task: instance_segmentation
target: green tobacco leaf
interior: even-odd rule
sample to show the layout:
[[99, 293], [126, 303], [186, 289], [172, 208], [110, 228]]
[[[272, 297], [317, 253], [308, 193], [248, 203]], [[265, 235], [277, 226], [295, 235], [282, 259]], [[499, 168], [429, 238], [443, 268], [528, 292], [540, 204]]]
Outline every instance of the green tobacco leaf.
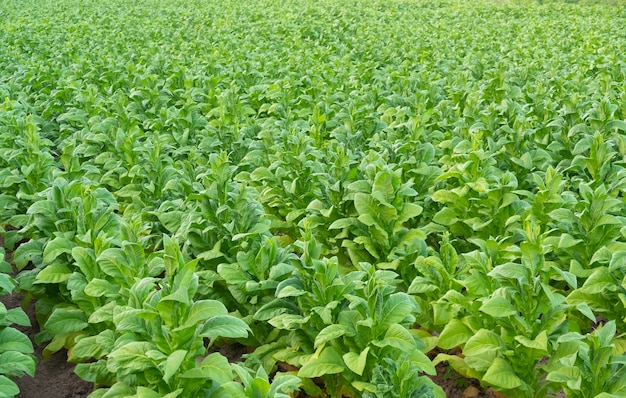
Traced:
[[228, 311], [224, 305], [220, 302], [215, 300], [201, 300], [193, 303], [190, 309], [186, 320], [180, 328], [181, 329], [193, 326], [203, 321], [219, 315], [227, 315]]
[[407, 294], [402, 292], [398, 292], [392, 294], [387, 297], [384, 303], [380, 317], [377, 321], [377, 324], [381, 327], [385, 328], [395, 324], [400, 323], [416, 309], [416, 304], [413, 298]]
[[490, 271], [488, 275], [494, 277], [498, 277], [510, 279], [514, 279], [522, 281], [527, 279], [527, 275], [526, 271], [523, 266], [520, 266], [520, 264], [510, 262], [510, 263], [501, 264], [496, 267], [494, 267], [492, 271]]
[[544, 329], [533, 341], [524, 336], [515, 336], [515, 340], [524, 346], [541, 352], [541, 353], [548, 354], [548, 340], [547, 333]]
[[452, 319], [444, 328], [437, 341], [437, 346], [444, 349], [451, 349], [455, 347], [460, 346], [467, 342], [475, 333], [464, 323], [460, 320], [456, 319]]
[[257, 377], [252, 381], [251, 385], [247, 388], [247, 392], [251, 395], [257, 397], [268, 397], [270, 392], [270, 385], [268, 381]]
[[253, 279], [246, 272], [242, 270], [238, 263], [232, 264], [220, 264], [217, 269], [217, 271], [222, 278], [230, 285], [237, 285], [244, 284]]
[[278, 375], [272, 380], [268, 397], [275, 397], [278, 393], [289, 394], [299, 390], [299, 386], [301, 382], [300, 378], [296, 376], [288, 374]]
[[315, 339], [314, 348], [317, 348], [322, 345], [329, 341], [333, 340], [344, 335], [348, 330], [342, 325], [329, 325], [323, 329], [319, 332]]
[[321, 352], [321, 353], [311, 356], [308, 361], [302, 366], [298, 372], [298, 377], [307, 378], [311, 378], [320, 377], [324, 375], [340, 373], [345, 370], [345, 365], [341, 356], [335, 348], [331, 346], [326, 346]]
[[27, 336], [21, 332], [11, 327], [8, 327], [0, 331], [0, 353], [10, 351], [15, 351], [20, 353], [29, 354], [33, 353], [34, 351], [33, 347], [31, 342]]
[[563, 270], [555, 266], [553, 266], [549, 268], [554, 271], [560, 275], [562, 279], [566, 282], [572, 290], [576, 290], [578, 286], [578, 282], [576, 276], [570, 272], [566, 271]]
[[575, 239], [570, 235], [566, 233], [565, 233], [560, 236], [558, 244], [558, 248], [563, 249], [567, 249], [572, 247], [583, 241], [580, 239]]
[[601, 293], [606, 289], [610, 288], [615, 285], [617, 281], [613, 275], [609, 272], [608, 268], [603, 266], [596, 268], [583, 285], [579, 290], [587, 294], [597, 294]]
[[197, 258], [201, 260], [212, 260], [223, 257], [224, 255], [225, 254], [221, 252], [221, 249], [222, 241], [218, 241], [210, 250], [207, 250], [197, 255], [196, 259]]
[[13, 255], [12, 259], [18, 269], [18, 271], [23, 269], [30, 262], [37, 263], [41, 260], [43, 253], [43, 247], [42, 243], [36, 240], [31, 240], [18, 246]]
[[31, 326], [30, 320], [28, 316], [21, 307], [16, 307], [8, 310], [6, 316], [6, 320], [12, 323], [12, 324], [16, 324], [22, 326]]
[[88, 280], [92, 279], [98, 276], [99, 271], [96, 265], [96, 259], [94, 250], [90, 248], [85, 248], [79, 246], [72, 248], [72, 256], [75, 262], [76, 267], [78, 267]]
[[606, 126], [606, 130], [613, 130], [611, 129], [620, 130], [626, 133], [626, 121], [620, 120], [611, 120], [607, 122]]
[[81, 379], [94, 383], [108, 385], [112, 383], [111, 378], [112, 380], [111, 374], [108, 370], [106, 366], [106, 360], [99, 360], [95, 362], [85, 363], [80, 363], [75, 366], [74, 371]]
[[[376, 245], [372, 239], [364, 236], [359, 236], [355, 238], [354, 239], [354, 243], [357, 243], [363, 245], [363, 246], [367, 252], [373, 256], [374, 258], [379, 259], [380, 257]], [[344, 243], [346, 242], [348, 241], [344, 241]]]
[[120, 292], [119, 286], [113, 284], [105, 280], [97, 278], [94, 278], [85, 286], [84, 291], [88, 296], [95, 297], [103, 297], [101, 296], [112, 297], [119, 296]]
[[360, 214], [357, 219], [364, 224], [368, 226], [375, 226], [381, 229], [383, 228], [378, 224], [378, 220], [371, 214]]
[[24, 353], [15, 351], [9, 351], [0, 353], [0, 374], [1, 374], [13, 377], [20, 377], [27, 374], [34, 378], [36, 364], [35, 358], [31, 355], [28, 355]]
[[562, 384], [565, 383], [570, 389], [575, 390], [580, 390], [581, 385], [582, 381], [581, 372], [578, 367], [570, 366], [564, 366], [550, 372], [546, 377], [546, 380]]
[[350, 182], [348, 185], [348, 190], [352, 192], [357, 192], [366, 193], [371, 192], [371, 185], [368, 181], [364, 180], [355, 180], [357, 181]]
[[110, 302], [101, 307], [98, 308], [89, 316], [88, 321], [90, 323], [109, 322], [113, 322], [113, 311], [117, 304], [115, 301], [110, 301]]
[[480, 379], [482, 375], [480, 372], [478, 372], [467, 365], [464, 359], [456, 355], [452, 355], [440, 353], [435, 358], [432, 363], [435, 365], [445, 361], [457, 372], [464, 377], [469, 378]]
[[344, 360], [345, 364], [350, 370], [359, 375], [362, 375], [364, 370], [367, 363], [367, 357], [370, 347], [368, 347], [360, 353], [350, 352], [343, 355], [342, 358]]
[[113, 321], [115, 325], [115, 329], [119, 331], [141, 333], [145, 331], [146, 328], [144, 318], [152, 316], [154, 313], [149, 310], [137, 309], [126, 307], [118, 306], [113, 309]]
[[[208, 370], [209, 374], [209, 378], [219, 384], [223, 384], [229, 382], [233, 380], [233, 373], [227, 358], [222, 355], [218, 353], [214, 353], [207, 356], [199, 365], [201, 369]], [[183, 377], [182, 375], [179, 377]]]
[[[231, 367], [234, 372], [243, 385], [247, 386], [251, 385], [254, 379], [248, 368], [245, 367], [238, 364], [231, 364]], [[259, 369], [259, 372], [264, 372], [264, 368], [263, 370]], [[269, 389], [269, 385], [268, 383], [268, 387]]]
[[409, 361], [416, 367], [418, 368], [423, 372], [429, 375], [433, 376], [437, 374], [437, 372], [433, 363], [429, 357], [421, 351], [414, 349], [409, 352], [408, 357]]
[[298, 329], [310, 319], [310, 317], [304, 317], [300, 315], [294, 314], [281, 314], [276, 316], [269, 320], [269, 323], [276, 328], [280, 329], [289, 330], [293, 330]]
[[17, 385], [13, 381], [6, 377], [0, 374], [0, 397], [7, 397], [7, 398], [16, 396], [20, 391]]
[[432, 193], [431, 199], [436, 202], [444, 204], [447, 203], [451, 203], [455, 204], [460, 202], [463, 198], [457, 194], [453, 192], [446, 190], [439, 190]]
[[97, 358], [102, 351], [102, 349], [97, 343], [97, 336], [90, 336], [79, 339], [76, 343], [68, 352], [68, 361], [74, 363], [83, 361], [87, 360], [91, 358]]
[[232, 237], [233, 242], [249, 236], [258, 234], [262, 234], [268, 231], [269, 231], [271, 224], [269, 220], [263, 220], [263, 221], [256, 223], [248, 232], [244, 233], [237, 234]]
[[468, 182], [467, 185], [468, 186], [473, 190], [480, 193], [487, 192], [489, 185], [485, 178], [481, 177], [474, 182]]
[[140, 184], [131, 184], [124, 186], [115, 192], [115, 195], [121, 198], [127, 198], [140, 197], [141, 195], [142, 188]]
[[356, 380], [358, 381], [353, 381], [351, 384], [357, 391], [362, 392], [366, 391], [370, 393], [375, 393], [377, 390], [377, 386], [374, 384]]
[[115, 279], [123, 279], [127, 269], [135, 264], [129, 264], [126, 255], [122, 249], [118, 248], [108, 248], [101, 253], [97, 258], [97, 263], [101, 271]]
[[178, 371], [188, 352], [189, 351], [183, 350], [177, 350], [170, 354], [165, 362], [163, 369], [163, 380], [167, 383], [169, 383], [174, 374]]
[[[102, 395], [95, 397], [100, 398], [126, 398], [133, 395], [135, 393], [135, 389], [128, 385], [124, 383], [120, 382], [115, 382], [111, 387], [103, 391]], [[96, 390], [96, 394], [100, 390]]]
[[420, 215], [423, 211], [423, 207], [414, 203], [405, 203], [400, 214], [396, 223], [398, 228], [402, 226], [406, 222], [411, 219]]
[[244, 386], [240, 383], [235, 381], [231, 381], [220, 385], [220, 388], [211, 394], [211, 398], [248, 398], [247, 392], [252, 393], [251, 388], [248, 388], [247, 391], [244, 391]]
[[459, 221], [455, 212], [447, 207], [445, 207], [433, 216], [433, 220], [434, 222], [442, 225], [449, 226], [454, 224]]
[[[626, 396], [626, 372], [623, 366], [624, 362], [623, 357], [621, 362], [622, 366], [619, 369], [618, 374], [612, 377], [609, 382], [610, 385], [607, 392], [620, 396]], [[620, 362], [618, 360], [614, 362]]]
[[397, 213], [396, 208], [379, 205], [372, 196], [364, 193], [356, 193], [354, 197], [354, 205], [359, 215], [359, 219], [363, 222], [360, 217], [362, 216], [366, 217], [366, 220], [371, 223], [365, 225], [376, 225], [380, 228], [383, 229], [379, 224], [379, 220], [395, 220], [397, 217]]
[[169, 211], [165, 212], [155, 212], [159, 220], [167, 230], [171, 234], [175, 234], [181, 226], [181, 221], [183, 217], [184, 213], [180, 211]]
[[407, 293], [413, 295], [418, 295], [439, 290], [440, 288], [430, 283], [430, 279], [421, 276], [417, 276], [412, 282], [408, 289]]
[[571, 210], [563, 208], [549, 212], [548, 216], [551, 218], [555, 221], [559, 223], [575, 223], [577, 219], [576, 217]]
[[410, 332], [413, 336], [417, 337], [418, 341], [417, 347], [420, 351], [425, 352], [430, 352], [437, 347], [437, 341], [439, 337], [434, 333], [430, 331], [423, 329], [411, 329]]
[[160, 301], [157, 305], [159, 312], [166, 311], [175, 304], [167, 302], [175, 302], [187, 305], [190, 304], [190, 298], [188, 288], [187, 286], [181, 286], [170, 294], [162, 297]]
[[70, 333], [71, 334], [55, 335], [49, 343], [44, 349], [42, 353], [43, 358], [45, 361], [49, 360], [52, 355], [67, 346], [74, 338], [76, 334]]
[[111, 329], [107, 329], [96, 335], [96, 343], [103, 348], [104, 352], [110, 352], [114, 347], [117, 335], [117, 332]]
[[[9, 209], [14, 210], [19, 208], [20, 201], [16, 198], [8, 195], [0, 194], [0, 209], [9, 210]], [[5, 187], [9, 185], [5, 185], [7, 181], [4, 176], [0, 174], [0, 179], [4, 179], [4, 181], [0, 182], [0, 187]]]
[[463, 349], [463, 351], [467, 365], [480, 372], [486, 371], [490, 367], [500, 351], [504, 348], [504, 344], [500, 336], [489, 330], [485, 329], [481, 329], [470, 338], [466, 343]]
[[213, 341], [214, 340], [219, 337], [234, 338], [243, 338], [247, 337], [250, 330], [249, 326], [242, 320], [232, 316], [226, 315], [219, 315], [213, 317], [206, 322], [203, 327], [200, 336], [206, 337]]
[[493, 363], [487, 370], [481, 379], [485, 382], [497, 387], [505, 389], [514, 389], [520, 387], [522, 383], [519, 377], [515, 373], [510, 364], [505, 360], [499, 357], [494, 359]]
[[416, 349], [417, 347], [415, 339], [408, 329], [401, 325], [397, 324], [391, 324], [388, 328], [383, 339], [372, 341], [373, 344], [379, 347], [384, 347], [388, 346], [396, 348], [405, 352], [410, 352]]
[[55, 308], [45, 324], [45, 329], [56, 335], [60, 335], [80, 331], [88, 326], [87, 318], [81, 309], [70, 307], [58, 307]]
[[139, 386], [138, 385], [136, 392], [136, 394], [125, 397], [128, 398], [163, 398], [163, 395], [151, 389], [145, 387]]
[[291, 301], [284, 299], [277, 299], [271, 301], [263, 306], [255, 313], [254, 318], [257, 320], [269, 320], [275, 317], [288, 311], [292, 311], [294, 312], [298, 311], [298, 307], [294, 305]]
[[146, 353], [154, 348], [154, 343], [137, 341], [128, 343], [111, 352], [108, 357], [107, 365], [107, 369], [112, 372], [122, 371], [126, 373], [142, 372], [148, 369], [155, 368], [154, 360], [146, 355]]
[[517, 314], [516, 310], [510, 302], [503, 297], [499, 296], [495, 296], [486, 300], [482, 305], [479, 310], [493, 317], [497, 318], [501, 318], [511, 316]]
[[54, 263], [47, 266], [40, 271], [36, 276], [35, 283], [52, 283], [56, 284], [65, 282], [69, 279], [72, 273], [70, 269], [66, 264], [62, 263]]
[[50, 264], [55, 260], [62, 254], [71, 254], [72, 250], [76, 245], [75, 243], [65, 238], [61, 237], [57, 237], [47, 243], [43, 251], [43, 259], [44, 263]]
[[393, 183], [394, 179], [394, 175], [388, 170], [384, 170], [376, 174], [373, 184], [372, 189], [372, 196], [375, 196], [381, 203], [386, 204], [390, 204], [393, 200], [395, 196], [395, 189]]
[[16, 283], [14, 279], [9, 275], [4, 273], [0, 273], [0, 295], [2, 295], [10, 293], [15, 289], [16, 285]]
[[329, 230], [336, 229], [342, 229], [348, 227], [354, 226], [358, 226], [359, 224], [356, 218], [345, 218], [334, 221], [328, 228]]

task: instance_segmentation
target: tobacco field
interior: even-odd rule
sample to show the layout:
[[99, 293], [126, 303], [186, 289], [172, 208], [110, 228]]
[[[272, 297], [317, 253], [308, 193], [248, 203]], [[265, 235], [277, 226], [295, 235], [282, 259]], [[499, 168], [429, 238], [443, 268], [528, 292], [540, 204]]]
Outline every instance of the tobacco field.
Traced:
[[[626, 398], [626, 5], [602, 4], [427, 0], [316, 0], [161, 0], [3, 0], [0, 9], [0, 293], [24, 295], [24, 306], [34, 302], [39, 330], [33, 342], [22, 332], [30, 323], [23, 309], [0, 306], [0, 397], [18, 395], [16, 378], [38, 374], [33, 346], [44, 346], [44, 358], [64, 349], [79, 378], [94, 384], [90, 398], [351, 397], [446, 397], [431, 377], [439, 364], [509, 398], [561, 396], [587, 398]], [[217, 348], [227, 346], [245, 347], [241, 360], [229, 361]]]

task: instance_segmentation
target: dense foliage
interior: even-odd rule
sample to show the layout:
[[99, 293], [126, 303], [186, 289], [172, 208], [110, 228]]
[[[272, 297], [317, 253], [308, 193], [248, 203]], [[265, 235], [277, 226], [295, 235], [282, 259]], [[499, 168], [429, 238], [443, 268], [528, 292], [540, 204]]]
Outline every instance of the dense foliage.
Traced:
[[[200, 0], [181, 1], [5, 0], [0, 5], [0, 162], [0, 261], [0, 291], [19, 289], [35, 300], [41, 332], [36, 336], [47, 356], [66, 347], [79, 376], [97, 385], [91, 397], [288, 397], [300, 390], [309, 396], [442, 397], [444, 392], [427, 378], [441, 362], [511, 397], [545, 397], [562, 390], [572, 397], [620, 397], [626, 395], [626, 194], [626, 7], [565, 4], [498, 4], [489, 2], [381, 0], [338, 1]], [[0, 307], [0, 396], [18, 393], [10, 378], [34, 371], [31, 343], [11, 323], [28, 324], [23, 312]], [[249, 352], [240, 363], [231, 363], [212, 348], [224, 344], [244, 344]]]

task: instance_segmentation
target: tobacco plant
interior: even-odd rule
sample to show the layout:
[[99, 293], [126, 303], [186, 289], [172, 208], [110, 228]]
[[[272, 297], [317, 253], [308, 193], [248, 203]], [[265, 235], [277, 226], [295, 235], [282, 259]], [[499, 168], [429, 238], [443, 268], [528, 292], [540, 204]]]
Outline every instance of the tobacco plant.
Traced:
[[350, 260], [355, 267], [362, 261], [368, 261], [383, 269], [399, 269], [421, 250], [420, 240], [425, 237], [418, 229], [410, 227], [410, 222], [422, 213], [423, 208], [410, 200], [418, 194], [412, 187], [412, 181], [403, 182], [401, 170], [394, 170], [390, 167], [382, 165], [381, 161], [376, 162], [373, 154], [371, 159], [363, 160], [363, 166], [367, 179], [353, 182], [348, 187], [347, 198], [353, 202], [355, 215], [334, 221], [328, 228], [332, 230], [337, 229], [342, 231], [335, 237], [346, 248]]
[[568, 332], [567, 312], [569, 308], [565, 303], [566, 297], [550, 287], [550, 274], [546, 268], [545, 256], [539, 231], [530, 223], [526, 222], [526, 235], [529, 241], [521, 242], [519, 246], [506, 248], [519, 253], [518, 262], [508, 262], [492, 266], [488, 262], [481, 268], [473, 267], [473, 274], [463, 283], [467, 290], [467, 298], [457, 293], [444, 295], [444, 301], [457, 308], [457, 315], [444, 328], [437, 343], [441, 348], [449, 349], [462, 345], [463, 357], [441, 354], [435, 361], [447, 360], [453, 368], [465, 375], [478, 378], [511, 396], [525, 397], [547, 396], [550, 386], [546, 381], [544, 372], [538, 367], [543, 359], [555, 354], [557, 337]]
[[[13, 327], [13, 325], [30, 326], [30, 320], [21, 307], [7, 309], [5, 305], [0, 302], [0, 394], [7, 397], [13, 397], [19, 394], [19, 388], [12, 379], [27, 374], [34, 378], [36, 361], [32, 354], [34, 350], [31, 342], [25, 334]], [[0, 295], [4, 296], [13, 292], [16, 287], [16, 281], [9, 276], [13, 271], [11, 265], [5, 261], [5, 250], [0, 247]]]
[[211, 346], [218, 338], [243, 338], [247, 336], [249, 328], [243, 321], [230, 315], [223, 304], [214, 300], [194, 300], [199, 279], [195, 271], [197, 260], [185, 262], [177, 244], [166, 236], [163, 256], [164, 278], [140, 278], [131, 289], [128, 304], [115, 306], [112, 312], [115, 334], [101, 335], [79, 340], [72, 353], [75, 360], [98, 356], [100, 361], [85, 364], [76, 371], [95, 383], [114, 375], [115, 384], [108, 389], [97, 390], [90, 396], [124, 396], [128, 391], [141, 390], [172, 397], [198, 395], [217, 396], [225, 381], [222, 377], [224, 372], [230, 373], [230, 365], [219, 353], [207, 355], [206, 338]]
[[555, 383], [563, 388], [568, 397], [615, 397], [623, 395], [625, 388], [626, 372], [623, 340], [616, 336], [616, 326], [614, 321], [610, 321], [586, 336], [575, 332], [564, 334], [557, 339], [558, 347], [547, 368], [549, 372], [546, 379]]
[[[376, 392], [378, 387], [368, 382], [372, 376], [375, 366], [386, 358], [396, 361], [402, 359], [410, 364], [413, 373], [425, 372], [433, 374], [434, 370], [430, 361], [421, 350], [425, 347], [418, 337], [410, 332], [409, 328], [415, 321], [414, 313], [419, 311], [415, 301], [405, 293], [395, 291], [394, 286], [398, 284], [397, 274], [388, 270], [377, 270], [371, 265], [361, 262], [360, 269], [341, 277], [336, 259], [319, 259], [321, 248], [313, 241], [302, 243], [303, 253], [301, 269], [297, 276], [280, 283], [277, 289], [277, 300], [261, 308], [256, 315], [256, 319], [265, 319], [278, 329], [291, 331], [289, 335], [282, 338], [282, 342], [292, 341], [293, 348], [278, 349], [270, 353], [275, 359], [299, 366], [298, 377], [311, 379], [320, 376], [325, 382], [326, 388], [331, 395], [349, 394], [353, 395], [358, 391]], [[438, 396], [437, 388], [425, 381], [412, 387], [424, 389]]]

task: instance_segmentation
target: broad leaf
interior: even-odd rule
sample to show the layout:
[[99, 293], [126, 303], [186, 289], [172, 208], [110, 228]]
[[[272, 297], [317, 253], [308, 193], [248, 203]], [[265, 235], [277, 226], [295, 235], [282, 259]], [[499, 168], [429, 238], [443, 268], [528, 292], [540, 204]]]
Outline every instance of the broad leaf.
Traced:
[[519, 387], [523, 384], [514, 371], [510, 364], [505, 360], [499, 357], [494, 359], [493, 363], [487, 370], [481, 379], [485, 382], [497, 387], [505, 389], [514, 389]]
[[169, 354], [167, 359], [164, 364], [163, 371], [163, 380], [167, 383], [169, 383], [174, 374], [178, 371], [188, 352], [189, 351], [183, 350], [177, 350], [170, 354]]
[[331, 346], [327, 346], [318, 354], [311, 356], [307, 362], [302, 366], [298, 372], [298, 376], [304, 378], [311, 378], [320, 377], [324, 375], [340, 373], [345, 370], [345, 365], [341, 356], [335, 348]]
[[345, 364], [350, 370], [359, 375], [362, 375], [364, 370], [367, 363], [367, 357], [370, 347], [368, 347], [360, 353], [350, 352], [347, 353], [342, 356]]
[[227, 315], [219, 315], [211, 318], [205, 323], [200, 333], [201, 336], [209, 338], [210, 340], [214, 340], [219, 337], [236, 338], [246, 338], [250, 329], [246, 323], [240, 319]]
[[314, 345], [315, 349], [329, 341], [333, 340], [340, 337], [345, 334], [347, 330], [344, 326], [340, 325], [329, 325], [323, 329], [319, 332], [315, 339]]
[[438, 346], [444, 349], [450, 349], [465, 344], [475, 333], [464, 323], [460, 320], [456, 319], [452, 319], [444, 328], [437, 341], [437, 346]]
[[503, 297], [499, 296], [495, 296], [488, 299], [484, 302], [479, 310], [493, 317], [497, 318], [501, 318], [511, 316], [517, 314], [517, 311], [510, 302]]

